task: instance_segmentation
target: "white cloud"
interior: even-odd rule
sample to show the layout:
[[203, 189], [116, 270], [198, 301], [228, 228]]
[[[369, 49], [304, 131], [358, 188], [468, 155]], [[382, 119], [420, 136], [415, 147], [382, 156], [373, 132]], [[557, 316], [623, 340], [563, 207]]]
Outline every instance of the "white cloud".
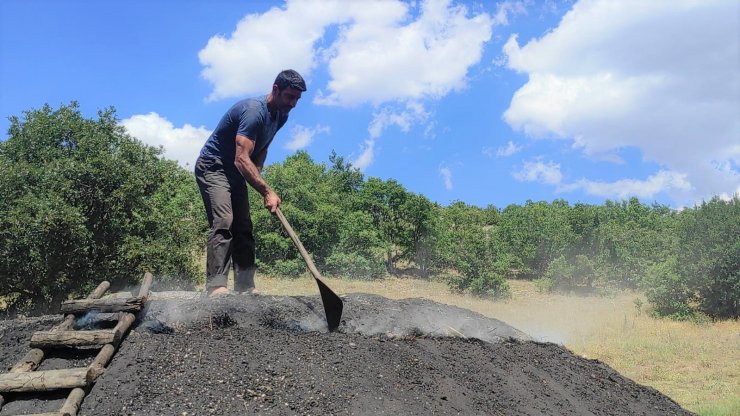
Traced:
[[445, 166], [441, 166], [443, 167], [440, 167], [439, 172], [440, 177], [442, 177], [445, 188], [445, 189], [449, 191], [453, 189], [452, 174], [452, 172], [450, 168]]
[[283, 147], [292, 151], [303, 149], [312, 143], [317, 134], [328, 133], [331, 129], [327, 126], [317, 125], [313, 127], [308, 127], [300, 125], [295, 125], [291, 130], [291, 138]]
[[177, 129], [172, 123], [165, 118], [154, 112], [143, 115], [135, 115], [119, 122], [127, 129], [128, 133], [149, 145], [157, 147], [162, 146], [164, 150], [164, 158], [176, 160], [182, 167], [193, 166], [202, 146], [210, 135], [211, 131], [202, 126], [197, 127], [187, 124]]
[[373, 114], [373, 119], [368, 127], [369, 138], [364, 142], [362, 155], [352, 164], [362, 170], [363, 170], [372, 164], [374, 160], [375, 142], [383, 133], [387, 129], [392, 126], [396, 126], [404, 133], [408, 132], [414, 124], [427, 120], [430, 115], [420, 103], [414, 101], [410, 101], [405, 104], [405, 108], [401, 110], [397, 109], [396, 106], [389, 105], [382, 108]]
[[274, 7], [262, 14], [249, 14], [240, 21], [230, 36], [218, 35], [212, 37], [198, 55], [200, 62], [204, 67], [201, 75], [214, 86], [208, 99], [215, 100], [230, 97], [268, 93], [276, 76], [282, 69], [293, 68], [307, 78], [316, 63], [316, 55], [315, 44], [321, 39], [328, 24], [342, 21], [340, 2], [335, 0], [324, 1], [288, 1], [284, 8]]
[[499, 147], [496, 151], [496, 156], [501, 157], [507, 157], [519, 152], [522, 148], [522, 147], [517, 145], [511, 141], [508, 141], [507, 145], [504, 147]]
[[514, 178], [520, 181], [527, 182], [537, 182], [552, 185], [559, 185], [562, 179], [562, 174], [560, 170], [560, 165], [551, 161], [546, 163], [539, 159], [534, 159], [536, 160], [525, 161], [521, 169], [513, 174]]
[[317, 98], [316, 102], [323, 104], [350, 106], [368, 102], [378, 105], [387, 102], [439, 98], [452, 91], [465, 88], [468, 68], [480, 61], [484, 43], [491, 38], [493, 20], [489, 15], [482, 13], [470, 16], [465, 6], [454, 4], [449, 0], [429, 0], [421, 3], [421, 12], [415, 20], [408, 21], [408, 4], [391, 1], [368, 4], [356, 11], [363, 14], [375, 7], [384, 8], [392, 5], [396, 7], [396, 13], [383, 15], [383, 19], [361, 19], [355, 15], [352, 24], [343, 27], [336, 42], [330, 47], [328, 67], [331, 78], [325, 92]]
[[[530, 80], [514, 95], [504, 118], [512, 127], [536, 138], [551, 138], [567, 140], [591, 158], [620, 161], [619, 150], [631, 147], [640, 148], [644, 159], [658, 163], [662, 170], [644, 181], [625, 180], [618, 188], [652, 189], [658, 184], [680, 203], [708, 195], [734, 191], [740, 184], [738, 165], [737, 142], [740, 135], [740, 78], [737, 71], [740, 66], [740, 18], [740, 3], [726, 0], [626, 1], [591, 0], [578, 2], [563, 18], [557, 28], [521, 47], [514, 35], [503, 47], [511, 69], [528, 74]], [[582, 187], [595, 190], [600, 186]]]
[[395, 125], [403, 132], [408, 132], [414, 124], [426, 120], [429, 116], [429, 114], [420, 103], [411, 101], [405, 104], [405, 109], [401, 110], [388, 106], [382, 108], [373, 114], [373, 119], [369, 125], [368, 130], [371, 139], [376, 139], [381, 136], [384, 131], [389, 127]]
[[526, 9], [525, 2], [521, 1], [503, 1], [497, 5], [497, 11], [494, 17], [494, 21], [496, 25], [500, 25], [504, 26], [509, 24], [509, 15], [518, 15], [527, 13]]
[[363, 150], [360, 156], [352, 162], [352, 166], [361, 170], [363, 170], [373, 163], [374, 159], [374, 155], [375, 139], [369, 139], [365, 141]]
[[[486, 12], [470, 16], [466, 6], [453, 4], [450, 0], [428, 0], [421, 3], [419, 16], [409, 22], [411, 4], [396, 0], [349, 2], [334, 0], [290, 0], [282, 8], [274, 7], [265, 13], [245, 15], [230, 36], [220, 35], [213, 36], [198, 54], [204, 68], [201, 75], [215, 86], [209, 99], [215, 99], [267, 92], [276, 74], [289, 66], [307, 76], [320, 63], [326, 63], [331, 77], [324, 94], [316, 99], [320, 103], [350, 106], [366, 102], [377, 104], [390, 101], [439, 97], [464, 87], [468, 68], [479, 62], [484, 44], [491, 36], [493, 20]], [[324, 34], [328, 28], [339, 24], [339, 35], [332, 44], [323, 46]]]
[[573, 184], [565, 185], [559, 188], [559, 191], [571, 191], [580, 189], [590, 195], [611, 198], [626, 199], [632, 196], [643, 198], [652, 198], [659, 193], [674, 190], [685, 191], [689, 191], [692, 187], [685, 177], [688, 175], [669, 171], [661, 170], [656, 174], [649, 177], [645, 180], [624, 179], [613, 182], [604, 182], [592, 181], [583, 179]]

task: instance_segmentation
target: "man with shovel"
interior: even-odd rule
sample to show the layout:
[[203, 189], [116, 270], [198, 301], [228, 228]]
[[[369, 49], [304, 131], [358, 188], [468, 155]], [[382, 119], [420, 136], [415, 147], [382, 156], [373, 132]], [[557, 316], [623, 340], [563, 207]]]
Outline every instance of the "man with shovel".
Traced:
[[295, 70], [284, 70], [278, 74], [270, 93], [265, 96], [245, 99], [238, 102], [228, 110], [204, 145], [195, 165], [196, 178], [205, 207], [210, 227], [207, 248], [207, 270], [206, 289], [209, 296], [228, 294], [227, 277], [233, 261], [234, 273], [234, 291], [256, 294], [254, 280], [255, 270], [255, 243], [246, 187], [247, 182], [264, 197], [264, 207], [275, 214], [281, 202], [279, 196], [270, 188], [261, 175], [269, 146], [277, 132], [287, 121], [290, 110], [295, 107], [306, 87], [304, 79]]

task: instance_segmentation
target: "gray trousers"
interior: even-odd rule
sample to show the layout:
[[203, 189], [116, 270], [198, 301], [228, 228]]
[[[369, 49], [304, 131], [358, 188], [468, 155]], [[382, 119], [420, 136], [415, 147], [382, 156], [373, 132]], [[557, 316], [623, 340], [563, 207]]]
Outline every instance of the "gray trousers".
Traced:
[[237, 172], [227, 172], [220, 161], [211, 159], [203, 159], [199, 157], [195, 165], [196, 180], [204, 203], [210, 228], [207, 246], [207, 265], [206, 288], [226, 287], [229, 271], [233, 262], [234, 272], [234, 291], [241, 292], [254, 288], [255, 262], [255, 242], [253, 234], [253, 227], [250, 214], [246, 180]]

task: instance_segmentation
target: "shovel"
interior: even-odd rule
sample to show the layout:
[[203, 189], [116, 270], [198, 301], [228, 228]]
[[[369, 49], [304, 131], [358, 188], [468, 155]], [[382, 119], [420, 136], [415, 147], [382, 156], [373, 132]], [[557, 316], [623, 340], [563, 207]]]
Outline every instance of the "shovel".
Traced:
[[328, 328], [330, 332], [336, 330], [340, 324], [343, 308], [343, 302], [326, 284], [323, 280], [318, 270], [315, 266], [311, 258], [285, 217], [278, 207], [275, 213], [286, 231], [295, 244], [307, 265], [309, 270], [315, 279], [318, 285], [328, 324]]

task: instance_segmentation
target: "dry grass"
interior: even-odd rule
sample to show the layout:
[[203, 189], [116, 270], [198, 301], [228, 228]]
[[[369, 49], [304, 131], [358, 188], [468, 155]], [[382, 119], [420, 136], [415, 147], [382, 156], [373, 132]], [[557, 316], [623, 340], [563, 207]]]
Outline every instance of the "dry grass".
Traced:
[[[544, 294], [538, 293], [531, 282], [511, 281], [513, 299], [506, 301], [493, 301], [453, 293], [441, 282], [391, 278], [379, 281], [361, 281], [327, 278], [327, 283], [339, 294], [360, 292], [377, 294], [394, 299], [421, 297], [472, 310], [507, 323], [540, 340], [561, 343], [577, 354], [605, 362], [625, 376], [639, 383], [653, 387], [672, 398], [686, 408], [707, 415], [729, 415], [740, 414], [740, 323], [735, 321], [700, 324], [654, 319], [638, 309], [636, 299], [644, 300], [639, 293], [625, 293], [610, 297], [590, 297]], [[316, 295], [317, 289], [312, 278], [308, 277], [293, 280], [258, 277], [258, 286], [265, 294], [286, 295]]]

